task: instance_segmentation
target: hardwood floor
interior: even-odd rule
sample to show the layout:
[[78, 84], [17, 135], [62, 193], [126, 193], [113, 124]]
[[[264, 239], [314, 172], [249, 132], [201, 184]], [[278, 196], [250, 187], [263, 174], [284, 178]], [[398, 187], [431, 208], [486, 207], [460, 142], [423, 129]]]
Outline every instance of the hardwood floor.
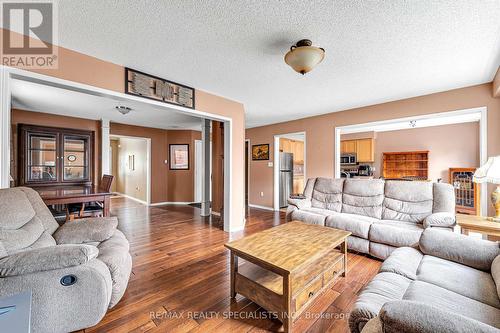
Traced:
[[[116, 198], [111, 200], [111, 213], [119, 218], [119, 227], [130, 241], [130, 252], [133, 258], [133, 270], [126, 293], [122, 299], [103, 319], [97, 326], [84, 330], [86, 332], [278, 332], [282, 325], [278, 320], [269, 319], [270, 315], [257, 305], [238, 295], [235, 302], [230, 300], [229, 293], [229, 252], [222, 246], [225, 242], [283, 223], [285, 214], [255, 209], [248, 209], [245, 231], [229, 235], [218, 228], [219, 220], [199, 217], [199, 209], [191, 206], [173, 206], [147, 207], [128, 199]], [[294, 332], [348, 332], [348, 315], [358, 292], [377, 272], [381, 263], [365, 256], [349, 253], [348, 258], [349, 271], [347, 277], [343, 278], [312, 306], [310, 311], [302, 316], [295, 326]]]

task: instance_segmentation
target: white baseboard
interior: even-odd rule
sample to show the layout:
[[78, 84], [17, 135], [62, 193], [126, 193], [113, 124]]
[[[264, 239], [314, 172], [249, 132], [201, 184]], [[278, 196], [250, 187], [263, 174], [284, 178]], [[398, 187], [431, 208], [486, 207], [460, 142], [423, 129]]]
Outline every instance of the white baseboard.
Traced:
[[[113, 192], [113, 194], [120, 196], [125, 197], [134, 201], [141, 203], [145, 205], [148, 205], [147, 202], [144, 201], [136, 198], [129, 195], [124, 194], [119, 192]], [[112, 196], [111, 198], [113, 198]]]
[[191, 202], [160, 202], [156, 203], [151, 203], [150, 206], [155, 206], [172, 205], [187, 205], [193, 203]]
[[258, 205], [250, 204], [249, 202], [248, 206], [252, 208], [256, 208], [266, 210], [273, 211], [275, 210], [271, 207]]

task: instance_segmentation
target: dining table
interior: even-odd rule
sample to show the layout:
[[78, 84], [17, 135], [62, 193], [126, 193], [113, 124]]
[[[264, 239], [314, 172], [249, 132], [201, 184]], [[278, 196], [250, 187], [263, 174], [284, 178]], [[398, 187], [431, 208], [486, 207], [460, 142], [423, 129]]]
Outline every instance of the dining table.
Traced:
[[47, 206], [54, 205], [59, 205], [94, 202], [101, 202], [103, 205], [103, 217], [110, 217], [110, 198], [112, 193], [96, 186], [88, 185], [78, 185], [66, 186], [62, 186], [43, 186], [33, 187], [34, 190], [37, 191], [44, 202]]

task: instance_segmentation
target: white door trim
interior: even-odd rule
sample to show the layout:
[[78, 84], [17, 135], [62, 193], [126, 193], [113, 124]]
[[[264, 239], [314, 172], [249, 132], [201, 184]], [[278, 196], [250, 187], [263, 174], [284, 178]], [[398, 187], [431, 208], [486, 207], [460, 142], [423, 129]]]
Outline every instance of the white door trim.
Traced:
[[[146, 193], [146, 201], [144, 201], [139, 199], [135, 200], [141, 202], [151, 207], [151, 162], [152, 158], [151, 153], [151, 138], [144, 137], [132, 136], [120, 135], [110, 134], [108, 139], [115, 138], [121, 138], [138, 139], [145, 140], [147, 145], [147, 155], [146, 182], [147, 186]], [[120, 195], [128, 197], [133, 198], [133, 197], [117, 192]]]
[[280, 211], [279, 202], [279, 148], [280, 144], [279, 139], [285, 137], [292, 135], [304, 135], [304, 180], [307, 181], [307, 155], [306, 144], [307, 136], [305, 131], [300, 131], [302, 132], [285, 133], [277, 135], [274, 135], [273, 148], [274, 152], [273, 172], [273, 207], [275, 211]]
[[[202, 199], [202, 193], [200, 192], [202, 188], [203, 176], [202, 172], [203, 168], [203, 159], [202, 144], [202, 140], [194, 140], [194, 178], [195, 176], [194, 183], [194, 202], [199, 203]], [[198, 156], [201, 152], [201, 159], [198, 158]]]
[[[427, 121], [432, 120], [433, 124], [428, 126], [435, 126], [468, 122], [475, 121], [479, 121], [480, 164], [482, 165], [486, 162], [488, 157], [487, 142], [487, 106], [453, 111], [435, 113], [380, 121], [342, 126], [334, 128], [334, 145], [335, 149], [334, 156], [334, 178], [340, 178], [340, 139], [342, 134], [364, 132], [371, 131], [375, 128], [380, 127], [387, 127], [391, 130], [408, 129], [408, 126], [404, 127], [397, 124], [402, 123], [408, 123], [411, 121]], [[481, 186], [480, 191], [481, 202], [480, 215], [487, 216], [488, 204], [487, 186]]]
[[[175, 105], [163, 103], [158, 101], [143, 98], [85, 84], [36, 73], [20, 69], [0, 65], [0, 72], [1, 76], [0, 85], [0, 119], [2, 122], [0, 125], [0, 188], [6, 188], [10, 186], [10, 113], [11, 109], [10, 105], [11, 101], [10, 79], [18, 79], [61, 88], [97, 96], [112, 98], [118, 101], [134, 101], [151, 105], [164, 109], [169, 110], [173, 109], [179, 112], [190, 115], [224, 122], [225, 130], [225, 169], [224, 196], [224, 231], [229, 232], [237, 231], [242, 229], [238, 221], [234, 221], [235, 228], [231, 226], [232, 197], [232, 175], [231, 171], [232, 163], [232, 119], [224, 116], [207, 112]], [[244, 224], [244, 208], [241, 217]]]

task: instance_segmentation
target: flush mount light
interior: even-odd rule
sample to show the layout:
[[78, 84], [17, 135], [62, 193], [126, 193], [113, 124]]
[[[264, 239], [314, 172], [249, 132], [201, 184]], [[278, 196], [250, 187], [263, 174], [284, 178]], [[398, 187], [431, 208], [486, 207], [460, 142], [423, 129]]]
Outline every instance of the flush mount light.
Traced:
[[312, 41], [307, 39], [303, 39], [299, 41], [294, 45], [290, 47], [290, 51], [286, 54], [284, 59], [287, 64], [291, 67], [297, 72], [303, 75], [310, 71], [323, 60], [325, 55], [325, 51], [323, 48], [312, 46]]
[[132, 109], [130, 107], [124, 106], [123, 106], [120, 105], [115, 107], [118, 111], [119, 112], [123, 115], [125, 115], [129, 113]]

